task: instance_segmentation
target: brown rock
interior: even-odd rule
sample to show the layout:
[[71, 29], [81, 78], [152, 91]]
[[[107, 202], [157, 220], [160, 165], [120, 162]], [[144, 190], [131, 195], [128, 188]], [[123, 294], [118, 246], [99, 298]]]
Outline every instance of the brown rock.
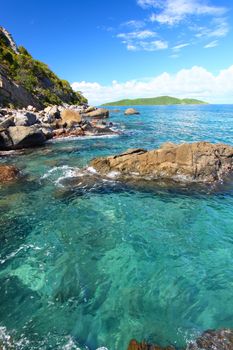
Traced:
[[134, 339], [130, 341], [128, 348], [128, 350], [175, 350], [175, 348], [171, 346], [165, 347], [161, 347], [157, 345], [154, 345], [146, 343], [145, 342], [139, 343]]
[[167, 144], [159, 149], [148, 151], [140, 149], [131, 150], [119, 155], [96, 159], [91, 162], [91, 166], [95, 168], [101, 175], [106, 175], [111, 172], [117, 173], [119, 177], [124, 178], [155, 179], [162, 179], [180, 181], [207, 182], [213, 182], [222, 179], [233, 171], [233, 147], [228, 145], [220, 144], [213, 144], [206, 142], [197, 142], [190, 144], [179, 144], [181, 145]]
[[19, 171], [15, 166], [7, 165], [0, 165], [0, 183], [3, 183], [12, 181], [16, 179], [17, 179], [18, 175], [19, 175]]
[[201, 335], [196, 341], [191, 343], [187, 346], [187, 350], [232, 350], [233, 348], [233, 330], [231, 329], [222, 329], [220, 330], [208, 330]]
[[86, 117], [101, 119], [102, 118], [108, 118], [109, 116], [109, 110], [103, 108], [99, 108], [93, 111], [88, 113], [84, 113], [83, 116]]
[[92, 106], [90, 106], [85, 109], [85, 113], [89, 113], [95, 111], [96, 109], [96, 107]]
[[64, 126], [68, 128], [74, 127], [76, 125], [81, 123], [82, 119], [81, 115], [76, 111], [68, 109], [66, 109], [61, 112], [61, 120], [59, 120], [58, 124]]
[[77, 128], [72, 130], [66, 129], [60, 129], [54, 130], [53, 134], [53, 138], [57, 139], [58, 138], [74, 137], [83, 136], [85, 135], [84, 129], [83, 131], [81, 128]]
[[124, 113], [126, 115], [136, 115], [140, 114], [136, 109], [132, 108], [128, 108]]

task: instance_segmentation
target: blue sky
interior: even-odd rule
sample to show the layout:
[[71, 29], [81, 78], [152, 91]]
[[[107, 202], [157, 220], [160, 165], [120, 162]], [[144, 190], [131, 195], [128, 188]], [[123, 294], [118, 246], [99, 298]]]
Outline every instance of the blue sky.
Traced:
[[25, 46], [33, 56], [45, 62], [61, 77], [68, 80], [78, 90], [82, 90], [93, 103], [99, 103], [114, 99], [132, 97], [149, 97], [164, 94], [174, 95], [180, 97], [196, 97], [218, 102], [233, 102], [233, 67], [233, 35], [232, 28], [233, 20], [232, 3], [228, 0], [115, 0], [97, 0], [37, 1], [1, 0], [0, 24], [10, 31], [18, 44]]

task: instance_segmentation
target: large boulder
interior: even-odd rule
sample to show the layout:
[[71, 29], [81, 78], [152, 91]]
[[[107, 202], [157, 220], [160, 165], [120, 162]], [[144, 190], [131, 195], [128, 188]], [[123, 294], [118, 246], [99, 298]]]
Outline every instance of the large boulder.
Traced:
[[37, 123], [38, 123], [38, 121], [37, 116], [33, 113], [28, 112], [24, 113], [20, 112], [17, 112], [15, 118], [14, 116], [14, 120], [15, 126], [31, 126]]
[[10, 165], [6, 165], [2, 164], [0, 166], [0, 184], [3, 183], [15, 180], [18, 177], [19, 173], [19, 169], [18, 169], [14, 166]]
[[206, 142], [198, 142], [190, 144], [186, 143], [178, 145], [174, 144], [166, 144], [159, 149], [148, 151], [143, 149], [129, 150], [122, 154], [103, 158], [99, 158], [92, 160], [91, 165], [102, 175], [107, 175], [113, 172], [118, 178], [158, 179], [181, 181], [202, 182], [213, 182], [222, 179], [233, 171], [233, 147], [225, 144], [213, 144]]
[[188, 345], [186, 350], [232, 350], [233, 348], [233, 330], [231, 329], [222, 329], [220, 330], [208, 330], [203, 333], [196, 341], [192, 342]]
[[38, 129], [35, 127], [16, 126], [14, 127], [9, 127], [8, 132], [9, 138], [12, 142], [12, 146], [10, 147], [5, 147], [7, 148], [16, 149], [33, 147], [42, 145], [46, 140], [46, 138], [42, 131]]
[[123, 113], [126, 115], [137, 115], [141, 113], [137, 111], [137, 110], [133, 108], [129, 108]]
[[68, 109], [66, 109], [61, 112], [61, 118], [58, 123], [59, 123], [59, 126], [68, 127], [66, 128], [71, 128], [81, 123], [82, 122], [82, 118], [80, 114], [76, 111]]
[[96, 119], [108, 118], [109, 116], [109, 110], [108, 110], [104, 108], [100, 108], [96, 109], [90, 112], [86, 113], [83, 114], [83, 116], [91, 118], [98, 118]]

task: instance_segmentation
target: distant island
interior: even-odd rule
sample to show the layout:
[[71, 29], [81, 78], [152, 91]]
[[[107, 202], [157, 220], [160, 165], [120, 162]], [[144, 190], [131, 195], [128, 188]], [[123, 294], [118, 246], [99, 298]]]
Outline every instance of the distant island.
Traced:
[[194, 99], [184, 98], [186, 99], [181, 99], [173, 97], [167, 96], [159, 96], [161, 97], [148, 98], [128, 99], [121, 100], [119, 101], [106, 103], [101, 106], [125, 106], [144, 105], [192, 105], [207, 104], [209, 103], [200, 100]]

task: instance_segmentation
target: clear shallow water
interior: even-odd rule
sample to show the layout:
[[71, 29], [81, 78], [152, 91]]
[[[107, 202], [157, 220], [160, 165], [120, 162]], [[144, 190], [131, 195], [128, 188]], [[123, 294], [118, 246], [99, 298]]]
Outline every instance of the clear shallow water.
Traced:
[[233, 327], [233, 263], [233, 185], [219, 186], [216, 193], [209, 188], [150, 188], [126, 186], [112, 181], [97, 186], [95, 182], [86, 184], [81, 177], [73, 183], [72, 177], [77, 168], [85, 166], [93, 157], [117, 153], [131, 147], [155, 148], [165, 141], [179, 142], [203, 140], [233, 144], [233, 106], [175, 106], [169, 107], [138, 107], [142, 115], [126, 117], [121, 113], [113, 115], [112, 120], [125, 132], [119, 137], [77, 140], [50, 143], [46, 147], [21, 155], [1, 159], [1, 162], [10, 162], [22, 168], [27, 176], [18, 184], [0, 188], [0, 336], [6, 343], [8, 334], [19, 349], [96, 349], [104, 346], [110, 350], [125, 350], [131, 338], [144, 339], [164, 345], [169, 343], [181, 347], [188, 341], [207, 328]]

